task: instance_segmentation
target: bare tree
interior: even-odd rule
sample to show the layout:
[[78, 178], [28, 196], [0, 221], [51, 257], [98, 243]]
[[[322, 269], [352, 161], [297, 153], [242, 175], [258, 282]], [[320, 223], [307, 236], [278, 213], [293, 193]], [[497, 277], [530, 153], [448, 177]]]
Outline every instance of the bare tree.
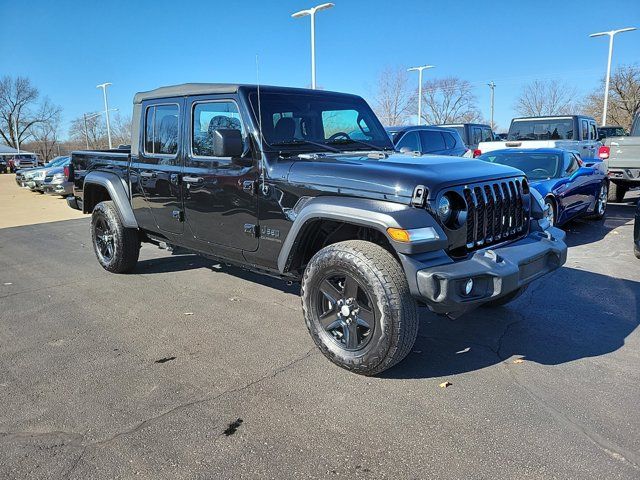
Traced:
[[[629, 129], [636, 113], [640, 112], [640, 65], [624, 65], [617, 68], [610, 80], [610, 87], [607, 117], [609, 124], [616, 125]], [[592, 116], [597, 119], [601, 119], [604, 100], [603, 95], [605, 83], [604, 77], [601, 81], [601, 86], [586, 96], [581, 105], [581, 108], [583, 112]]]
[[[422, 102], [423, 100], [422, 117], [427, 124], [442, 124], [476, 122], [482, 117], [477, 106], [477, 100], [472, 91], [472, 86], [468, 81], [453, 77], [428, 80], [423, 85]], [[417, 100], [413, 105], [415, 113], [417, 111]]]
[[386, 67], [379, 75], [374, 96], [373, 106], [374, 110], [384, 125], [393, 126], [400, 125], [407, 122], [411, 111], [411, 92], [408, 86], [408, 76], [405, 69], [390, 67]]
[[[56, 112], [47, 122], [40, 122], [33, 125], [31, 135], [33, 140], [26, 147], [30, 150], [38, 154], [42, 159], [49, 160], [57, 155], [59, 144], [59, 134], [61, 118], [60, 112]], [[47, 104], [49, 100], [45, 100], [42, 108], [46, 110], [50, 108]]]
[[99, 116], [87, 117], [85, 123], [85, 117], [81, 116], [72, 120], [69, 131], [69, 139], [75, 144], [79, 144], [92, 149], [104, 149], [108, 148], [108, 142], [106, 128], [106, 124], [100, 114]]
[[38, 105], [39, 92], [31, 83], [29, 78], [4, 76], [0, 81], [0, 138], [8, 145], [15, 148], [21, 143], [33, 137], [34, 127], [53, 121], [60, 116], [61, 108], [54, 105], [46, 98]]
[[514, 106], [515, 111], [520, 115], [527, 116], [559, 115], [572, 113], [575, 108], [575, 101], [576, 93], [575, 89], [557, 80], [535, 80], [523, 88]]
[[111, 125], [113, 144], [116, 145], [130, 145], [132, 141], [131, 137], [132, 127], [132, 121], [131, 116], [121, 116], [118, 111], [111, 120]]

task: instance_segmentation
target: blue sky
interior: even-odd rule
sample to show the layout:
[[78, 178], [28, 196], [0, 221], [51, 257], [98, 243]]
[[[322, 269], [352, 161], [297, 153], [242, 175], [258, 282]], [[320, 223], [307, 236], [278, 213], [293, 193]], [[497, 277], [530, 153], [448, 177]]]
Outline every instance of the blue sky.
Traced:
[[[313, 0], [135, 1], [0, 0], [0, 75], [27, 75], [45, 96], [63, 107], [65, 123], [85, 112], [103, 109], [101, 93], [94, 85], [112, 81], [109, 93], [111, 106], [129, 114], [133, 93], [164, 85], [187, 82], [231, 82], [256, 83], [255, 56], [259, 54], [261, 83], [294, 86], [310, 85], [309, 18], [291, 19], [290, 13], [320, 3]], [[500, 130], [508, 127], [515, 98], [523, 85], [535, 79], [561, 79], [575, 86], [581, 95], [596, 87], [606, 68], [607, 38], [589, 39], [588, 33], [630, 26], [640, 27], [640, 6], [637, 0], [617, 0], [614, 6], [601, 1], [502, 1], [334, 0], [335, 8], [317, 14], [317, 81], [322, 88], [371, 96], [380, 70], [387, 66], [437, 65], [425, 76], [458, 76], [471, 82], [484, 116], [489, 117], [489, 81], [496, 81], [496, 120]], [[640, 63], [640, 31], [617, 35], [613, 64]]]

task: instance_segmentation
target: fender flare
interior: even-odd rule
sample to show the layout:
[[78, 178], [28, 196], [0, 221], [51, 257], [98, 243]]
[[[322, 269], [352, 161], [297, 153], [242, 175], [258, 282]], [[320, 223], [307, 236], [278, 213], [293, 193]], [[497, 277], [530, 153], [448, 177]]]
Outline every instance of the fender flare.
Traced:
[[[83, 192], [86, 192], [87, 185], [99, 185], [105, 188], [108, 192], [119, 213], [124, 226], [128, 228], [133, 228], [138, 229], [138, 225], [133, 212], [129, 198], [129, 188], [123, 179], [114, 173], [97, 171], [94, 171], [87, 174], [84, 180], [83, 187]], [[86, 200], [83, 206], [84, 213], [90, 213], [86, 211]]]
[[[278, 257], [278, 269], [282, 274], [287, 271], [296, 248], [302, 239], [305, 227], [314, 221], [322, 219], [340, 221], [350, 224], [372, 228], [382, 233], [393, 247], [398, 254], [412, 254], [443, 249], [447, 247], [447, 239], [446, 235], [438, 223], [425, 209], [388, 201], [347, 197], [321, 196], [309, 200], [296, 217], [286, 237]], [[386, 230], [391, 227], [409, 229], [428, 227], [433, 227], [438, 235], [438, 239], [425, 241], [413, 244], [401, 243], [390, 238]]]

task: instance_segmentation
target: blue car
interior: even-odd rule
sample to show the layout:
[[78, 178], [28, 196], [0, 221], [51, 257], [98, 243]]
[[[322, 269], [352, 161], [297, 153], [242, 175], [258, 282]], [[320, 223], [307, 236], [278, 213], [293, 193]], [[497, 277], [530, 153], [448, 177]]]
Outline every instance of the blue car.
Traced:
[[538, 191], [547, 205], [547, 214], [552, 225], [560, 226], [573, 219], [583, 216], [600, 219], [605, 216], [607, 203], [608, 183], [605, 164], [595, 158], [586, 163], [574, 152], [555, 148], [523, 149], [514, 148], [493, 151], [480, 155], [478, 159], [492, 163], [497, 163], [517, 168], [525, 173], [529, 181], [530, 187]]

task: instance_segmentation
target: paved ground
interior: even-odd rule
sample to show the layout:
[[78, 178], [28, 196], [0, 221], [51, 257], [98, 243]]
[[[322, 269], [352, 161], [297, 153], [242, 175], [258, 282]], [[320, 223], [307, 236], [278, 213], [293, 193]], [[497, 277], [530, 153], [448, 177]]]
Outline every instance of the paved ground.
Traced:
[[[297, 288], [190, 256], [173, 256], [146, 245], [136, 274], [118, 276], [106, 273], [96, 263], [89, 241], [87, 218], [0, 230], [0, 478], [167, 478], [494, 478], [625, 479], [640, 478], [640, 337], [639, 333], [640, 263], [631, 253], [631, 205], [614, 205], [605, 224], [578, 222], [569, 226], [570, 251], [567, 266], [534, 286], [511, 306], [493, 311], [481, 310], [452, 322], [423, 311], [419, 339], [408, 359], [381, 378], [364, 378], [338, 369], [317, 353], [303, 324]], [[453, 384], [445, 389], [437, 387], [445, 379]]]
[[18, 188], [15, 182], [15, 175], [2, 173], [0, 177], [0, 228], [10, 227], [71, 219], [83, 217], [81, 213], [68, 207], [66, 202], [61, 196], [52, 196], [33, 193], [28, 189]]

